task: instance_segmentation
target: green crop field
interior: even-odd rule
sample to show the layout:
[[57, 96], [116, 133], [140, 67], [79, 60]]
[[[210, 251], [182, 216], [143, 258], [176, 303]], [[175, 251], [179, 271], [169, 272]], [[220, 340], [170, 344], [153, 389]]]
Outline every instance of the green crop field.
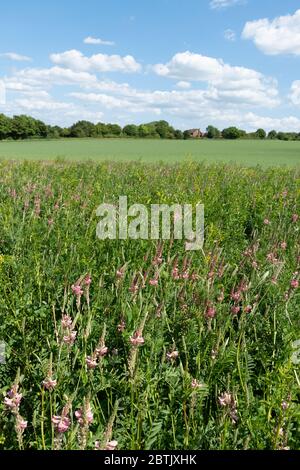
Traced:
[[[5, 345], [6, 363], [0, 365], [0, 449], [162, 449], [300, 449], [299, 286], [300, 258], [299, 231], [300, 173], [298, 168], [252, 168], [230, 165], [189, 162], [170, 165], [133, 162], [0, 162], [0, 285], [0, 347]], [[103, 201], [117, 204], [119, 195], [127, 195], [129, 204], [205, 204], [205, 239], [202, 251], [185, 252], [183, 240], [99, 240], [95, 234], [99, 219], [95, 210]], [[139, 151], [164, 148], [170, 160], [187, 149], [223, 149], [232, 150], [258, 148], [294, 149], [300, 144], [236, 142], [228, 144], [200, 143], [78, 141], [70, 142], [4, 144], [4, 148], [19, 149], [19, 156], [27, 156], [36, 148], [36, 157], [48, 157], [52, 145], [53, 158], [64, 145], [67, 152], [82, 149], [102, 149], [103, 158], [110, 156], [103, 149], [117, 149], [129, 158], [131, 148]]]
[[0, 158], [21, 160], [25, 159], [38, 160], [52, 160], [57, 158], [84, 161], [92, 159], [97, 161], [112, 160], [121, 161], [140, 160], [144, 162], [173, 162], [189, 160], [212, 162], [235, 162], [248, 166], [257, 165], [268, 166], [279, 165], [296, 166], [300, 165], [300, 142], [264, 141], [239, 140], [235, 141], [211, 141], [207, 140], [195, 141], [176, 141], [160, 140], [92, 139], [84, 140], [72, 140], [18, 141], [0, 142]]

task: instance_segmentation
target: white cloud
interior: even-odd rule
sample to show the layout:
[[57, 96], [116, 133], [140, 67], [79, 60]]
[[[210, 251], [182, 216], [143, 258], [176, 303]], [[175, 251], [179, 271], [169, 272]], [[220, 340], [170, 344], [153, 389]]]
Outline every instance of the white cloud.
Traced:
[[293, 82], [291, 86], [291, 91], [289, 97], [291, 103], [297, 106], [300, 105], [300, 80], [297, 80]]
[[0, 105], [4, 105], [6, 102], [6, 89], [4, 81], [0, 79]]
[[110, 41], [99, 39], [101, 38], [95, 38], [90, 36], [86, 38], [85, 37], [84, 42], [85, 44], [94, 45], [100, 45], [113, 46], [116, 44], [112, 41]]
[[300, 8], [292, 15], [281, 16], [271, 20], [266, 18], [247, 22], [242, 33], [242, 38], [253, 40], [258, 49], [259, 49], [266, 54], [271, 55], [287, 54], [300, 55]]
[[210, 5], [211, 8], [214, 9], [221, 9], [233, 6], [238, 4], [242, 4], [247, 2], [244, 0], [211, 0]]
[[74, 92], [69, 94], [71, 95], [70, 96], [77, 99], [87, 102], [91, 102], [95, 104], [100, 104], [106, 108], [108, 109], [117, 108], [122, 108], [125, 106], [130, 106], [130, 102], [124, 99], [115, 98], [115, 97], [106, 94], [86, 93]]
[[41, 87], [56, 85], [72, 85], [76, 84], [81, 85], [85, 84], [94, 85], [97, 83], [97, 76], [86, 72], [79, 72], [60, 67], [55, 66], [50, 68], [29, 68], [18, 71], [11, 77], [6, 77], [4, 79], [7, 89], [18, 91], [29, 91], [37, 87]]
[[22, 62], [27, 61], [32, 61], [32, 59], [30, 57], [18, 54], [14, 52], [8, 52], [6, 53], [1, 53], [0, 56], [1, 57], [9, 59], [9, 60]]
[[277, 84], [276, 80], [266, 77], [259, 72], [244, 67], [232, 66], [223, 62], [222, 60], [193, 53], [187, 51], [182, 53], [178, 53], [166, 64], [157, 64], [153, 68], [158, 75], [184, 81], [188, 80], [193, 81], [206, 82], [208, 86], [208, 92], [212, 100], [223, 100], [260, 106], [273, 107], [279, 104]]
[[187, 81], [180, 81], [178, 82], [177, 82], [176, 86], [179, 88], [183, 89], [187, 89], [191, 88], [191, 83]]
[[104, 72], [117, 72], [130, 73], [139, 72], [141, 69], [141, 65], [135, 60], [133, 56], [129, 55], [122, 57], [118, 55], [96, 54], [89, 57], [84, 56], [80, 51], [74, 49], [60, 53], [51, 54], [50, 58], [53, 63], [70, 69], [76, 71], [83, 71], [87, 72], [91, 71]]
[[22, 98], [24, 99], [19, 99], [15, 100], [15, 104], [20, 108], [29, 112], [35, 110], [46, 111], [50, 110], [51, 111], [60, 111], [72, 108], [72, 104], [68, 103], [52, 101], [53, 100], [31, 99], [33, 98], [28, 99]]
[[236, 39], [236, 33], [231, 29], [226, 29], [224, 32], [224, 37], [226, 40], [234, 42]]

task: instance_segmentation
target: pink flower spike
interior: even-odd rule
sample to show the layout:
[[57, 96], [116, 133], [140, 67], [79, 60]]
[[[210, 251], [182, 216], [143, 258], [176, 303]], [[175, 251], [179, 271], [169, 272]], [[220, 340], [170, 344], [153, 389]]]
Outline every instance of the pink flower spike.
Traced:
[[63, 337], [63, 341], [64, 343], [69, 345], [73, 345], [76, 339], [77, 333], [76, 331], [72, 331], [70, 334]]
[[86, 286], [89, 286], [91, 284], [92, 280], [90, 276], [91, 275], [87, 275], [84, 282]]
[[24, 431], [27, 427], [27, 421], [25, 421], [20, 415], [17, 420], [16, 426], [17, 424], [17, 428], [20, 432], [24, 432]]
[[106, 445], [105, 450], [110, 451], [114, 451], [118, 445], [118, 441], [108, 441]]
[[231, 309], [231, 313], [235, 315], [237, 315], [240, 311], [240, 307], [238, 306], [233, 306]]
[[98, 366], [97, 359], [89, 356], [86, 359], [86, 364], [88, 369], [94, 369]]
[[238, 291], [234, 292], [233, 290], [231, 294], [231, 299], [235, 301], [239, 301], [241, 296], [240, 292]]
[[167, 359], [172, 360], [174, 360], [178, 358], [179, 354], [179, 352], [177, 351], [173, 351], [171, 352], [166, 354]]
[[130, 341], [133, 346], [139, 346], [144, 344], [144, 338], [137, 332], [136, 331], [132, 337], [130, 337]]
[[80, 409], [75, 411], [75, 416], [79, 424], [82, 426], [86, 423], [85, 422], [89, 425], [92, 424], [93, 420], [93, 413], [91, 409], [90, 404], [85, 411], [81, 408]]
[[297, 279], [293, 279], [290, 284], [293, 289], [295, 289], [299, 287], [299, 281]]
[[50, 377], [49, 377], [42, 382], [42, 383], [45, 389], [51, 391], [56, 387], [57, 383], [58, 382]]
[[100, 348], [96, 348], [96, 351], [95, 351], [98, 357], [104, 357], [108, 352], [108, 347], [104, 346]]
[[64, 416], [53, 416], [52, 418], [52, 422], [59, 433], [63, 433], [67, 432], [70, 426], [70, 420], [68, 417]]
[[214, 318], [216, 314], [216, 309], [214, 307], [210, 306], [208, 307], [207, 308], [205, 314], [206, 318]]
[[73, 322], [72, 318], [68, 315], [63, 315], [62, 318], [61, 323], [63, 328], [66, 329], [71, 327]]
[[80, 285], [72, 285], [71, 287], [73, 294], [77, 296], [81, 296], [83, 294], [83, 290], [82, 290]]

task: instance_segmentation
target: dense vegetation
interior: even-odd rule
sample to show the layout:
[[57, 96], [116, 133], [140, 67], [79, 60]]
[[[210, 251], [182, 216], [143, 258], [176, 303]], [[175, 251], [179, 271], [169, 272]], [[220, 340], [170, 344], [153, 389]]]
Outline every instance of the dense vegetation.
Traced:
[[[1, 243], [0, 266], [1, 291], [0, 304], [0, 337], [6, 344], [6, 364], [0, 365], [0, 447], [4, 449], [75, 449], [79, 448], [160, 449], [300, 449], [300, 367], [292, 359], [294, 342], [300, 338], [299, 287], [300, 258], [299, 225], [300, 174], [298, 170], [249, 168], [235, 166], [194, 164], [178, 165], [147, 165], [135, 163], [0, 163], [0, 237]], [[203, 251], [186, 253], [182, 241], [101, 241], [96, 238], [96, 209], [102, 201], [117, 203], [119, 195], [127, 195], [130, 203], [205, 203], [205, 242]]]
[[[31, 138], [50, 138], [54, 139], [61, 138], [119, 138], [117, 137], [164, 139], [191, 139], [191, 132], [187, 130], [183, 132], [178, 129], [174, 129], [167, 121], [161, 120], [139, 125], [129, 124], [122, 128], [117, 124], [93, 123], [85, 120], [79, 121], [67, 128], [62, 128], [58, 126], [47, 125], [41, 121], [29, 116], [21, 115], [10, 117], [0, 114], [0, 140], [9, 139], [17, 140]], [[264, 129], [259, 129], [255, 132], [249, 133], [243, 130], [233, 127], [225, 128], [222, 132], [214, 126], [209, 125], [201, 137], [211, 139], [217, 139], [221, 138], [233, 140], [238, 139], [265, 139], [294, 140], [300, 140], [300, 133], [277, 132], [274, 130], [270, 131], [267, 135]]]

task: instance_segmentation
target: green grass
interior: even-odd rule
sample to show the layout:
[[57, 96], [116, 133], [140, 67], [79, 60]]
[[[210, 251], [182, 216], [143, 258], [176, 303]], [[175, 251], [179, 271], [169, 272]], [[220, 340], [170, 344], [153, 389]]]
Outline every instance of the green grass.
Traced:
[[276, 166], [280, 165], [295, 166], [300, 166], [300, 142], [266, 141], [210, 141], [206, 140], [200, 141], [176, 141], [113, 139], [90, 139], [88, 140], [71, 140], [0, 142], [0, 159], [7, 159], [22, 160], [26, 159], [35, 160], [52, 160], [58, 158], [62, 158], [79, 161], [86, 161], [91, 159], [97, 161], [123, 161], [140, 160], [144, 162], [155, 162], [162, 161], [168, 163], [190, 160], [212, 162], [236, 162], [243, 165], [254, 166], [259, 164], [263, 166]]
[[[97, 440], [103, 449], [110, 440], [117, 440], [119, 450], [158, 449], [300, 449], [300, 368], [292, 359], [293, 343], [300, 338], [300, 289], [298, 285], [300, 268], [299, 233], [300, 173], [299, 169], [247, 168], [231, 165], [208, 165], [190, 162], [183, 165], [143, 164], [136, 163], [2, 162], [0, 166], [0, 339], [6, 342], [6, 364], [0, 365], [0, 449], [93, 449]], [[151, 240], [99, 240], [96, 236], [96, 209], [103, 201], [117, 203], [119, 195], [127, 195], [129, 204], [138, 203], [205, 203], [205, 240], [203, 251], [185, 253], [183, 241], [165, 241], [163, 246]], [[80, 427], [74, 411], [90, 405], [94, 414], [93, 422]], [[63, 312], [71, 317], [77, 336], [72, 346], [65, 343], [70, 333], [61, 322]], [[108, 347], [107, 354], [97, 358], [95, 369], [88, 369], [87, 357], [94, 354], [99, 343]], [[9, 409], [9, 392], [14, 382], [23, 395], [20, 405]], [[59, 434], [51, 418], [64, 413], [69, 420], [67, 432]], [[48, 391], [42, 381], [50, 377], [58, 381], [54, 390]], [[145, 343], [139, 346], [132, 344], [133, 334], [138, 331]], [[80, 301], [71, 289], [74, 284], [83, 286]], [[29, 423], [23, 433], [19, 426], [21, 415]], [[171, 145], [184, 147], [184, 143], [172, 144], [161, 142], [158, 146]], [[85, 282], [87, 273], [92, 277], [90, 287]]]

